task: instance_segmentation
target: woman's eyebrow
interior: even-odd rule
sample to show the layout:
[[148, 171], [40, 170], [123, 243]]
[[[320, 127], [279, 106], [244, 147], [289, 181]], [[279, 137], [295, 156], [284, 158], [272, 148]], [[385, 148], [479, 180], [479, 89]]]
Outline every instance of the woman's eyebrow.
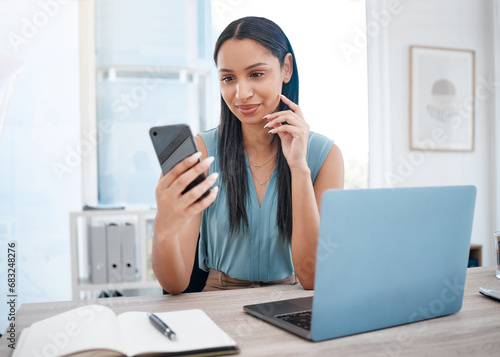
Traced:
[[[245, 68], [244, 70], [248, 70], [256, 67], [263, 66], [269, 66], [269, 64], [263, 62], [260, 62], [253, 64]], [[230, 69], [221, 68], [220, 70], [219, 68], [219, 72], [234, 72]]]

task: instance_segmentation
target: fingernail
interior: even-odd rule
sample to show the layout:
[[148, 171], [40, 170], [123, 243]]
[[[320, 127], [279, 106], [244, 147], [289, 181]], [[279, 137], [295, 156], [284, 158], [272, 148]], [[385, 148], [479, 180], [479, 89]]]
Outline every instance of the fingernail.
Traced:
[[266, 119], [271, 115], [269, 114], [265, 116], [261, 119]]
[[265, 128], [267, 128], [270, 123], [269, 121], [264, 127]]
[[267, 132], [269, 133], [274, 133], [274, 129], [272, 129]]
[[194, 156], [192, 157], [197, 159], [201, 157], [202, 153], [201, 152], [197, 152], [191, 156]]
[[219, 175], [219, 173], [215, 172], [210, 175], [210, 179], [214, 182], [216, 181]]
[[214, 160], [215, 159], [214, 156], [211, 156], [206, 159], [207, 164], [211, 164]]

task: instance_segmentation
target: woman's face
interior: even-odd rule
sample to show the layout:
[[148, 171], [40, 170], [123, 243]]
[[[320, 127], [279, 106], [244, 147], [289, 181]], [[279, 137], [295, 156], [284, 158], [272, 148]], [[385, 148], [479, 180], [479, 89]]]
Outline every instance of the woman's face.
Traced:
[[283, 82], [287, 82], [291, 79], [292, 59], [289, 53], [285, 58], [285, 64], [281, 67], [278, 59], [264, 47], [257, 42], [249, 39], [229, 39], [221, 46], [217, 56], [217, 65], [219, 74], [221, 94], [224, 100], [230, 109], [243, 124], [261, 124], [264, 116], [273, 112], [278, 109]]

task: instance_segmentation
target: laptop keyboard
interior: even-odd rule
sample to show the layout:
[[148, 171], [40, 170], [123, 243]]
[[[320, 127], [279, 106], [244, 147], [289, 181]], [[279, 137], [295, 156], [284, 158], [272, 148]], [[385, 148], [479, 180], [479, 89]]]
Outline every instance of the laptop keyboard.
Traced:
[[309, 310], [308, 311], [304, 311], [295, 313], [291, 313], [280, 315], [276, 315], [275, 317], [283, 320], [300, 327], [306, 330], [310, 330], [311, 326], [311, 320], [312, 312], [313, 311]]

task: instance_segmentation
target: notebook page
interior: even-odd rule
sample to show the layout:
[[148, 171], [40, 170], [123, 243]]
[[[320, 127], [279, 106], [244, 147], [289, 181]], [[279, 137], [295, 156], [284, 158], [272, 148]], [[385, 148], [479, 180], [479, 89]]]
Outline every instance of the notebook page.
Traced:
[[123, 343], [120, 334], [120, 329], [114, 312], [108, 308], [98, 305], [90, 305], [81, 307], [37, 322], [32, 324], [22, 346], [22, 351], [19, 351], [19, 355], [24, 356], [69, 355], [81, 351], [85, 351], [97, 349], [108, 349], [120, 351]]
[[122, 333], [127, 344], [127, 350], [129, 355], [137, 355], [143, 353], [191, 351], [201, 349], [213, 348], [227, 346], [236, 346], [235, 341], [214, 323], [204, 311], [197, 309], [179, 311], [154, 313], [161, 319], [176, 333], [177, 337], [176, 341], [172, 341], [155, 328], [153, 324], [150, 322], [146, 312], [127, 312], [121, 314], [117, 317], [122, 328]]

